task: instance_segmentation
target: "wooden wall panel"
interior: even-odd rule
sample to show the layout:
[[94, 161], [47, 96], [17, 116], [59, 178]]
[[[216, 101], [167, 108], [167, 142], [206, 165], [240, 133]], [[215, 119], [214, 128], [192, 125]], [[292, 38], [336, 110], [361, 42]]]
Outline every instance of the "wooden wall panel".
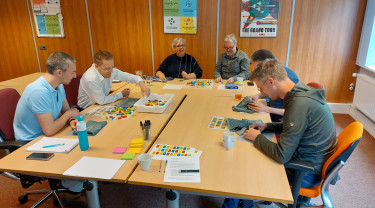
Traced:
[[148, 0], [110, 0], [106, 1], [98, 0], [88, 0], [89, 11], [94, 53], [100, 49], [110, 51], [114, 57], [115, 66], [124, 71], [133, 73], [137, 70], [143, 70], [144, 74], [151, 75], [152, 73], [152, 62], [150, 33], [149, 12]]
[[186, 53], [195, 57], [203, 71], [203, 75], [202, 78], [213, 78], [213, 74], [215, 66], [216, 52], [216, 32], [217, 0], [198, 0], [198, 15], [197, 13], [198, 23], [197, 34], [192, 35], [190, 34], [164, 34], [163, 23], [163, 0], [159, 0], [157, 1], [152, 1], [152, 12], [154, 55], [154, 60], [155, 72], [166, 57], [174, 53], [171, 44], [174, 38], [180, 37], [186, 39]]
[[296, 3], [291, 44], [290, 59], [289, 67], [295, 71], [299, 76], [302, 82], [307, 83], [312, 81], [320, 83], [325, 87], [326, 91], [327, 101], [335, 103], [347, 103], [352, 102], [354, 91], [349, 91], [349, 83], [355, 83], [355, 78], [352, 77], [352, 73], [358, 72], [358, 68], [355, 63], [360, 37], [362, 25], [366, 4], [366, 0], [353, 1], [349, 0], [297, 0]]
[[0, 56], [2, 57], [0, 63], [0, 81], [2, 81], [14, 78], [32, 73], [39, 72], [39, 68], [35, 49], [26, 1], [24, 0], [0, 0], [0, 27], [3, 31], [0, 34]]
[[[39, 55], [41, 64], [42, 72], [46, 72], [46, 60], [51, 53], [58, 51], [64, 52], [74, 57], [77, 61], [76, 65], [77, 67], [77, 73], [84, 73], [89, 67], [92, 63], [91, 47], [89, 37], [89, 33], [86, 12], [85, 0], [76, 0], [72, 1], [66, 0], [60, 0], [65, 34], [65, 38], [53, 38], [37, 37], [34, 22], [33, 23]], [[39, 45], [46, 45], [47, 50], [39, 50]]]
[[231, 1], [225, 0], [220, 2], [220, 15], [219, 38], [219, 54], [225, 52], [223, 47], [224, 43], [223, 41], [225, 36], [232, 33], [236, 35], [238, 41], [237, 46], [238, 48], [248, 54], [249, 59], [254, 51], [261, 49], [265, 49], [269, 50], [274, 54], [276, 58], [284, 64], [286, 64], [287, 51], [289, 32], [291, 17], [292, 5], [292, 1], [280, 1], [279, 10], [279, 15], [277, 37], [273, 38], [253, 38], [247, 37], [241, 38], [239, 37], [240, 33], [241, 4], [241, 0], [235, 1]]

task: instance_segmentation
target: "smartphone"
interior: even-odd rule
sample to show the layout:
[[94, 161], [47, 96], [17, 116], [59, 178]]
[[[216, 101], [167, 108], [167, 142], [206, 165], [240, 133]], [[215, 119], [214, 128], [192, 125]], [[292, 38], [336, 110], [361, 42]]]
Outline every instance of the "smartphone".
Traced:
[[30, 155], [26, 157], [26, 159], [33, 160], [48, 160], [54, 156], [54, 153], [34, 153], [30, 154]]

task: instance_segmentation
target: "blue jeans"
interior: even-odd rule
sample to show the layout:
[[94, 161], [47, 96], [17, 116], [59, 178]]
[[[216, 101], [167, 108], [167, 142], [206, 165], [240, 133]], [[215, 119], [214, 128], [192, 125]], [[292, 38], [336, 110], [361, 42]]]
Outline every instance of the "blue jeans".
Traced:
[[[222, 208], [237, 208], [239, 204], [240, 200], [240, 199], [229, 198], [225, 198], [224, 203], [223, 202]], [[254, 202], [253, 204], [253, 200], [245, 200], [243, 201], [247, 204], [245, 205], [250, 208], [255, 207]]]

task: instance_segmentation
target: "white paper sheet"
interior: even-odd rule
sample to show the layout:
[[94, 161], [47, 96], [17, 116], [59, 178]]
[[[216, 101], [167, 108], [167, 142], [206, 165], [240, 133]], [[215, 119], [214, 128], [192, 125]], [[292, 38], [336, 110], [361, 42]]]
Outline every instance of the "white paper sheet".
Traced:
[[60, 138], [44, 137], [36, 143], [27, 148], [26, 147], [26, 151], [33, 152], [39, 152], [60, 153], [67, 153], [71, 151], [74, 147], [76, 147], [79, 142], [77, 138], [72, 139], [64, 138]]
[[[169, 157], [168, 161], [164, 176], [164, 182], [185, 182], [196, 183], [200, 183], [200, 163], [199, 157]], [[199, 172], [187, 172], [185, 173], [181, 172], [181, 170], [198, 170]]]
[[112, 179], [113, 177], [125, 162], [125, 160], [121, 160], [101, 158], [90, 157], [84, 156], [77, 162], [71, 167], [63, 173], [63, 175], [83, 177], [97, 178], [102, 179]]
[[165, 89], [169, 89], [180, 90], [185, 86], [183, 85], [169, 84], [164, 84], [166, 85], [162, 88]]

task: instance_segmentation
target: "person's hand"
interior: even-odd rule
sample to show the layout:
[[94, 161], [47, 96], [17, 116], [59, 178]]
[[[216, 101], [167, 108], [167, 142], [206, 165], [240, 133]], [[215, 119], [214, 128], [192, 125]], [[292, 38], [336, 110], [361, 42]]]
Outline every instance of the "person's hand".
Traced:
[[249, 129], [245, 131], [243, 135], [245, 136], [243, 137], [249, 140], [254, 141], [256, 137], [260, 134], [260, 131], [256, 129], [252, 128], [249, 128]]
[[125, 88], [125, 89], [121, 91], [122, 94], [124, 98], [127, 98], [130, 94], [130, 89], [129, 88]]
[[70, 126], [72, 129], [76, 129], [77, 127], [78, 120], [76, 119], [75, 119], [70, 122]]
[[148, 98], [151, 92], [151, 89], [147, 86], [146, 85], [142, 85], [141, 88], [142, 97], [143, 96], [147, 96]]
[[181, 74], [182, 75], [184, 79], [189, 79], [188, 74], [184, 71], [182, 71]]
[[227, 80], [227, 84], [233, 84], [234, 83], [234, 79], [232, 77]]
[[256, 129], [260, 131], [260, 132], [264, 131], [264, 129], [268, 126], [264, 123], [254, 123], [248, 127], [250, 128], [248, 129]]
[[250, 96], [251, 99], [255, 102], [257, 102], [261, 95], [262, 94], [258, 94]]
[[267, 112], [268, 106], [265, 105], [259, 102], [258, 103], [254, 103], [250, 102], [247, 106], [247, 108], [256, 112]]
[[72, 108], [68, 110], [64, 113], [68, 115], [66, 116], [69, 118], [76, 118], [76, 117], [81, 115], [78, 109], [76, 108]]
[[216, 78], [216, 82], [218, 83], [222, 82], [222, 78], [221, 77], [217, 77], [219, 78]]
[[165, 75], [161, 72], [159, 72], [158, 75], [159, 80], [163, 81], [167, 80], [166, 79]]

